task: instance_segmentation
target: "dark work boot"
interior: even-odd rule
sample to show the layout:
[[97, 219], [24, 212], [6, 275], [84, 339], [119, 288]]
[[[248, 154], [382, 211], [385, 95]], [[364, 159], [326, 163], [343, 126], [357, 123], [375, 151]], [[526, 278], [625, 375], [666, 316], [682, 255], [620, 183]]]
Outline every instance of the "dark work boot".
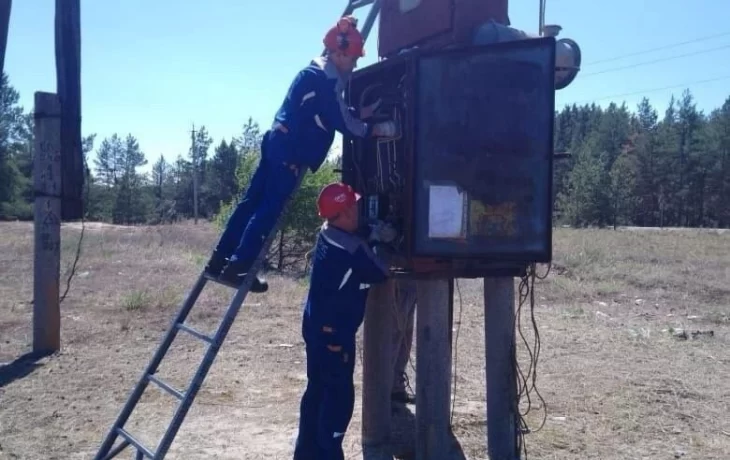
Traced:
[[209, 260], [204, 269], [205, 273], [212, 277], [217, 278], [221, 273], [224, 268], [228, 262], [228, 258], [224, 256], [218, 251], [213, 251], [213, 252]]
[[[247, 273], [250, 268], [249, 264], [246, 264], [239, 261], [229, 261], [225, 268], [223, 270], [219, 278], [220, 281], [226, 284], [237, 287], [241, 286]], [[268, 283], [257, 275], [251, 283], [250, 291], [256, 293], [262, 293], [268, 290]]]

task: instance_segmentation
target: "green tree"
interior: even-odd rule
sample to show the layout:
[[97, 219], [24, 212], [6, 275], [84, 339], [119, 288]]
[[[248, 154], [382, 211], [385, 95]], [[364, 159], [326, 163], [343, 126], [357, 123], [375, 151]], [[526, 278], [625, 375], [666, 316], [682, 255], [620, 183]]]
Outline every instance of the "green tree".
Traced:
[[109, 138], [103, 140], [97, 152], [97, 156], [94, 161], [96, 173], [100, 183], [108, 187], [115, 187], [124, 173], [125, 147], [121, 138], [115, 133]]
[[628, 149], [619, 155], [613, 164], [609, 173], [610, 183], [610, 188], [609, 193], [612, 206], [612, 223], [614, 230], [619, 225], [631, 224], [635, 205], [637, 201], [636, 196], [636, 158], [633, 154], [632, 150]]
[[7, 75], [3, 73], [0, 77], [0, 218], [4, 219], [25, 218], [31, 218], [31, 209], [24, 197], [30, 186], [30, 175], [24, 174], [23, 168], [30, 169], [30, 162], [28, 156], [28, 117], [23, 112], [23, 108], [18, 105], [20, 97], [18, 92], [10, 85]]
[[707, 181], [707, 212], [706, 217], [709, 224], [724, 227], [730, 226], [730, 97], [728, 97], [720, 108], [715, 110], [710, 114], [707, 126], [707, 140], [706, 147], [708, 152], [706, 165], [708, 170]]
[[192, 166], [192, 184], [193, 188], [192, 193], [194, 214], [206, 216], [210, 213], [204, 204], [209, 202], [208, 194], [210, 194], [206, 174], [208, 152], [212, 141], [205, 126], [201, 126], [195, 133], [189, 153], [191, 168]]
[[562, 220], [573, 226], [603, 225], [602, 208], [597, 204], [605, 201], [605, 192], [602, 188], [605, 175], [603, 165], [595, 153], [597, 149], [597, 138], [590, 138], [577, 148], [574, 157], [574, 165], [568, 176], [566, 191], [558, 196], [557, 204]]
[[118, 189], [113, 214], [114, 221], [118, 223], [134, 224], [143, 223], [149, 219], [153, 205], [149, 191], [144, 189], [146, 177], [137, 172], [137, 168], [146, 165], [147, 161], [136, 138], [129, 133], [124, 141], [122, 153], [119, 163], [121, 174], [118, 180]]
[[658, 224], [659, 216], [658, 174], [657, 141], [658, 115], [647, 98], [643, 98], [637, 108], [635, 127], [635, 135], [633, 139], [636, 155], [636, 182], [635, 195], [637, 207], [633, 223], [640, 225], [654, 226]]
[[210, 163], [210, 175], [211, 191], [215, 192], [210, 194], [208, 206], [214, 214], [219, 212], [221, 204], [230, 202], [238, 193], [238, 183], [236, 177], [236, 171], [239, 159], [239, 155], [237, 146], [235, 142], [228, 143], [223, 139], [216, 149]]

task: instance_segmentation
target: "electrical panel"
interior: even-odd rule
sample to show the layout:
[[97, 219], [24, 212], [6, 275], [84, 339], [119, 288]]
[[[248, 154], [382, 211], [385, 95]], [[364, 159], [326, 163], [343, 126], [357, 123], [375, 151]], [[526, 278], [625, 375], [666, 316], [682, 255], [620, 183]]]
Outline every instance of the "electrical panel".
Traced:
[[392, 246], [395, 268], [405, 273], [425, 273], [467, 277], [522, 270], [530, 262], [550, 262], [552, 254], [552, 185], [555, 39], [550, 37], [438, 51], [415, 51], [382, 61], [353, 73], [346, 94], [349, 104], [360, 109], [380, 99], [382, 103], [371, 121], [396, 120], [402, 127], [400, 137], [387, 139], [343, 137], [343, 181], [352, 185], [362, 196], [361, 215], [364, 220], [386, 220], [399, 230], [400, 237]]

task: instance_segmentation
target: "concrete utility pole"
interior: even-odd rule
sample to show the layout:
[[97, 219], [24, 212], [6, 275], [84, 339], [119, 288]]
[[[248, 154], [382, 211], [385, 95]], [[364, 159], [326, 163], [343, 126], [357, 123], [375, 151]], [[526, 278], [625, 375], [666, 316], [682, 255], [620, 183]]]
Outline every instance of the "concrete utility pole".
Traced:
[[36, 92], [34, 112], [35, 119], [34, 162], [33, 174], [35, 199], [34, 206], [34, 280], [33, 351], [40, 353], [51, 353], [60, 350], [60, 315], [59, 292], [60, 267], [61, 181], [61, 109], [59, 99], [55, 94], [40, 92]]
[[196, 137], [195, 139], [196, 132], [193, 124], [191, 132], [191, 137], [192, 143], [191, 148], [191, 152], [193, 167], [193, 181], [194, 215], [194, 222], [197, 226], [198, 220], [198, 155], [196, 149]]

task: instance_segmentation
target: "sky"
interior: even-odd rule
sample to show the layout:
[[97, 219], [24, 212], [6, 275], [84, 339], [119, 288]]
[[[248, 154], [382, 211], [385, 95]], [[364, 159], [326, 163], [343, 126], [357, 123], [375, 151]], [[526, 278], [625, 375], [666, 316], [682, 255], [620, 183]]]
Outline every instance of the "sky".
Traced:
[[[96, 147], [111, 134], [135, 135], [151, 164], [162, 154], [169, 162], [189, 151], [191, 126], [205, 125], [215, 144], [240, 134], [249, 116], [264, 128], [268, 127], [294, 75], [322, 50], [322, 36], [344, 10], [347, 0], [278, 1], [242, 0], [81, 0], [82, 134], [97, 133]], [[631, 110], [646, 96], [662, 114], [671, 95], [679, 96], [686, 87], [692, 91], [699, 109], [707, 112], [721, 105], [730, 94], [730, 0], [547, 0], [546, 23], [562, 25], [560, 36], [573, 39], [581, 46], [583, 68], [571, 86], [556, 93], [556, 108], [569, 104], [626, 102]], [[14, 0], [4, 69], [27, 111], [32, 109], [34, 91], [56, 92], [53, 29], [55, 0]], [[539, 0], [511, 0], [509, 10], [512, 26], [533, 34], [537, 32]], [[361, 68], [377, 61], [377, 23], [366, 45], [367, 56], [359, 62]], [[355, 14], [363, 20], [367, 12], [367, 6]]]

